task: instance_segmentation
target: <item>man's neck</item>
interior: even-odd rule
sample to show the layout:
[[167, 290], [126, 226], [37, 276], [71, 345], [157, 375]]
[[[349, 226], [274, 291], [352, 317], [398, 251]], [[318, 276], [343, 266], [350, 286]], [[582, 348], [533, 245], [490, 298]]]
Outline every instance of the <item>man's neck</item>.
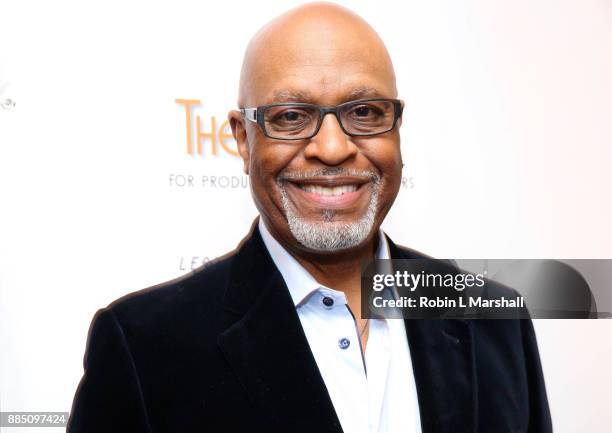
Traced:
[[374, 260], [379, 238], [378, 227], [363, 244], [354, 248], [332, 252], [312, 252], [298, 246], [278, 234], [270, 225], [265, 225], [269, 232], [284, 249], [302, 266], [308, 271], [317, 282], [327, 287], [345, 292], [348, 298], [358, 298], [360, 294], [362, 268]]

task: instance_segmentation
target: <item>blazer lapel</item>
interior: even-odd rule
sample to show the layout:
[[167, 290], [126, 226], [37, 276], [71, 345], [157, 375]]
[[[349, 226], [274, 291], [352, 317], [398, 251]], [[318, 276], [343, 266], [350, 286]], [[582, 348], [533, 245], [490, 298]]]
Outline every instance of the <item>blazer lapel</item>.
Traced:
[[218, 343], [227, 360], [253, 403], [258, 405], [274, 426], [274, 430], [290, 432], [342, 432], [341, 426], [309, 345], [287, 287], [267, 251], [255, 223], [251, 236], [246, 239], [233, 262], [230, 279], [226, 290], [224, 307], [241, 318], [218, 336]]
[[[428, 320], [407, 319], [405, 322], [416, 385], [423, 433], [474, 433], [476, 427], [477, 407], [477, 392], [475, 366], [473, 360], [473, 346], [470, 322], [458, 319]], [[430, 258], [413, 250], [399, 248], [387, 237], [392, 259], [417, 259]]]

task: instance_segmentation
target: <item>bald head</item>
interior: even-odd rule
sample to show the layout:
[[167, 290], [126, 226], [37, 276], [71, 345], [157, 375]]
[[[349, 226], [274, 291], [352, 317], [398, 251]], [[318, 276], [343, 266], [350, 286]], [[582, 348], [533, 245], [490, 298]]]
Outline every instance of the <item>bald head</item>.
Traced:
[[245, 55], [241, 72], [238, 103], [240, 107], [253, 106], [284, 100], [332, 101], [336, 97], [344, 97], [346, 93], [362, 92], [364, 96], [375, 95], [389, 97], [396, 97], [395, 77], [392, 63], [383, 42], [375, 31], [365, 20], [346, 8], [330, 3], [310, 3], [291, 10], [269, 22], [257, 32], [248, 45]]

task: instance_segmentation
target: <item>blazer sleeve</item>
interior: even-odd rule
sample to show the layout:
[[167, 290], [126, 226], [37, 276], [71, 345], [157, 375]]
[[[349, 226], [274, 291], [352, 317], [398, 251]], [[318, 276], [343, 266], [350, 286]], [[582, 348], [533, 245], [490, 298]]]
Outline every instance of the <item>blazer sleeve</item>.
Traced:
[[109, 308], [99, 309], [92, 320], [84, 358], [84, 373], [77, 389], [66, 429], [66, 433], [118, 433], [141, 433], [151, 432], [141, 388], [134, 362], [121, 327], [114, 313]]
[[522, 331], [528, 384], [529, 412], [529, 427], [528, 431], [531, 433], [552, 433], [552, 427], [551, 416], [546, 392], [544, 379], [537, 344], [536, 337], [532, 321], [530, 319], [520, 320]]

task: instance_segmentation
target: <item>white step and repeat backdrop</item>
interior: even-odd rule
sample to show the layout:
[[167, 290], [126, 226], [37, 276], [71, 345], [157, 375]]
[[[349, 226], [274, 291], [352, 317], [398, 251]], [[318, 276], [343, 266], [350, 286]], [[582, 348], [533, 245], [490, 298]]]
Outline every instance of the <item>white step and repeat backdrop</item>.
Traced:
[[[235, 247], [257, 216], [226, 119], [227, 111], [235, 107], [241, 58], [248, 39], [259, 26], [298, 1], [217, 2], [193, 1], [152, 2], [0, 1], [0, 406], [3, 411], [68, 411], [82, 371], [82, 360], [88, 327], [95, 311], [123, 294], [172, 279]], [[387, 232], [400, 243], [442, 258], [612, 258], [612, 3], [608, 0], [443, 0], [395, 1], [341, 1], [368, 20], [384, 38], [395, 64], [400, 95], [406, 102], [401, 143], [406, 164], [400, 195], [384, 226]], [[612, 387], [612, 321], [537, 320], [536, 325], [556, 432], [610, 432], [609, 392]]]

